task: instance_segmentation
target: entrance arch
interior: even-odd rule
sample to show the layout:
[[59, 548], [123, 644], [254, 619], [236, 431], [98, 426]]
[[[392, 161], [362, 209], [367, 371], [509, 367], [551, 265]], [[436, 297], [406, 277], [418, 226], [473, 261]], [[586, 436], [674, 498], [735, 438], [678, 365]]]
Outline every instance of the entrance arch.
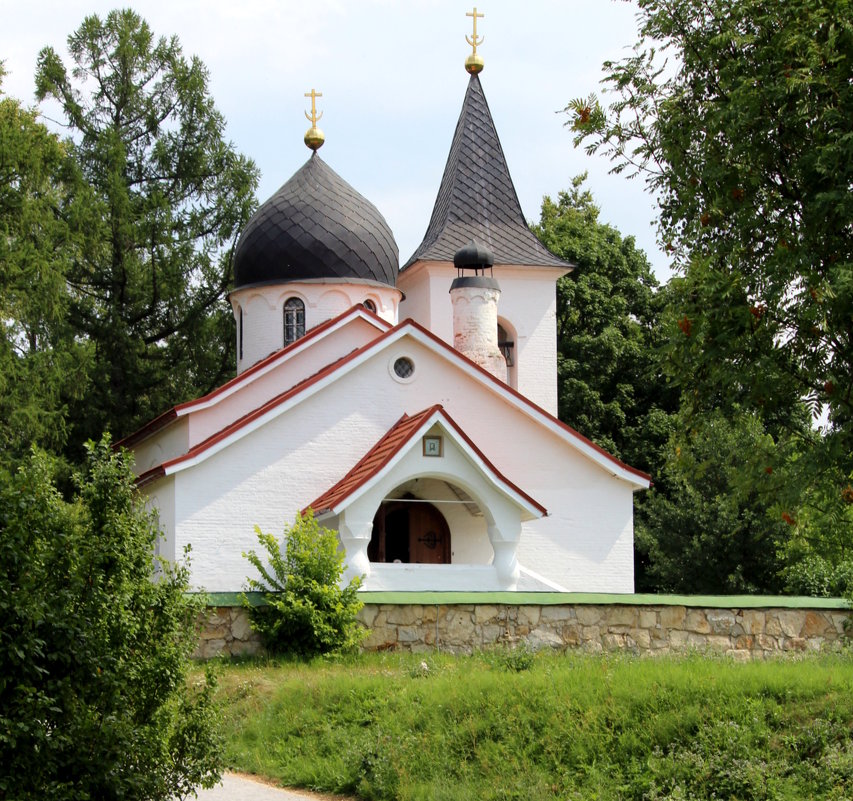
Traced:
[[382, 502], [374, 518], [372, 534], [367, 551], [369, 561], [390, 563], [397, 562], [415, 564], [449, 564], [451, 560], [451, 538], [449, 526], [441, 512], [431, 503], [419, 500], [410, 493], [401, 498]]

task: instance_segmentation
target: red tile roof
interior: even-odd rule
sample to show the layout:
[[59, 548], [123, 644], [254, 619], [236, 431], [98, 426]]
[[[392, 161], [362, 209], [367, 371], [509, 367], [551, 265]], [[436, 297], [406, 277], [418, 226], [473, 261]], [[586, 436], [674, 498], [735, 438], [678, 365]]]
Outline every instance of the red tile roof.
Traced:
[[546, 509], [500, 473], [447, 413], [439, 403], [411, 416], [404, 414], [392, 427], [343, 478], [303, 510], [303, 515], [309, 508], [319, 514], [336, 509], [340, 504], [379, 473], [418, 433], [422, 427], [435, 415], [440, 416], [448, 429], [453, 430], [465, 442], [484, 464], [486, 468], [493, 476], [506, 485], [542, 514], [547, 514]]
[[[338, 371], [364, 353], [379, 346], [391, 337], [409, 327], [422, 334], [436, 346], [466, 364], [467, 368], [478, 374], [497, 389], [508, 394], [548, 423], [600, 454], [617, 467], [646, 481], [652, 481], [649, 475], [623, 462], [528, 399], [516, 390], [505, 384], [415, 321], [407, 319], [376, 337], [377, 338], [324, 368], [316, 374], [308, 378], [225, 427], [190, 449], [187, 453], [170, 460], [140, 475], [137, 482], [150, 481], [165, 474], [165, 469], [195, 457], [256, 419], [331, 374]], [[239, 381], [242, 375], [233, 380]]]
[[393, 326], [363, 305], [357, 304], [339, 315], [310, 329], [303, 337], [272, 353], [204, 396], [176, 405], [152, 420], [136, 431], [116, 442], [114, 448], [130, 447], [165, 427], [178, 417], [179, 412], [185, 412], [200, 404], [210, 401], [230, 388], [246, 382], [256, 373], [277, 360], [283, 355], [303, 346], [312, 339], [338, 324], [349, 316], [359, 315], [366, 317], [385, 332]]

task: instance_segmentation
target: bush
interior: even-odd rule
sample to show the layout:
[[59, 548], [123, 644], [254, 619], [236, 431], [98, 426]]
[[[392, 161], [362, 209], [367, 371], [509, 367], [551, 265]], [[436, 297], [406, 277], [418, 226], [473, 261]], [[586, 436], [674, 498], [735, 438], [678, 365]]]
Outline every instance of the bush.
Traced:
[[344, 568], [344, 555], [338, 548], [337, 533], [319, 525], [310, 511], [304, 516], [297, 516], [293, 524], [284, 530], [284, 555], [280, 543], [273, 535], [256, 530], [260, 543], [266, 551], [269, 567], [264, 564], [260, 556], [253, 550], [244, 555], [261, 575], [262, 580], [248, 579], [248, 590], [264, 593], [265, 605], [252, 606], [244, 595], [244, 604], [249, 610], [252, 627], [260, 634], [269, 653], [309, 656], [355, 649], [367, 633], [356, 620], [356, 615], [363, 605], [356, 596], [362, 580], [357, 576], [343, 589], [340, 584]]
[[789, 566], [783, 572], [787, 591], [794, 594], [818, 597], [850, 597], [853, 592], [853, 560], [843, 560], [835, 564], [820, 556], [812, 554]]
[[0, 797], [20, 799], [168, 799], [185, 796], [195, 785], [211, 786], [219, 777], [222, 751], [210, 677], [189, 688], [186, 675], [197, 636], [198, 603], [187, 598], [188, 568], [162, 563], [154, 581], [154, 545], [160, 533], [140, 501], [126, 455], [114, 453], [106, 439], [89, 447], [86, 471], [76, 476], [74, 498], [66, 502], [54, 486], [48, 457], [34, 453], [14, 476], [0, 475]]

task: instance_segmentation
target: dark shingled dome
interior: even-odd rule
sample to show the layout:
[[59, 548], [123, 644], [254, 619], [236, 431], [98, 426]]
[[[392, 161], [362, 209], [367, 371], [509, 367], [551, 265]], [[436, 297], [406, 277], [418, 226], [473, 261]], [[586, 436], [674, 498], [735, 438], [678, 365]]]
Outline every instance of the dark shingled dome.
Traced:
[[300, 280], [332, 279], [378, 282], [394, 287], [399, 263], [397, 246], [387, 222], [373, 205], [332, 170], [315, 152], [311, 157], [251, 218], [238, 241], [234, 257], [234, 288]]

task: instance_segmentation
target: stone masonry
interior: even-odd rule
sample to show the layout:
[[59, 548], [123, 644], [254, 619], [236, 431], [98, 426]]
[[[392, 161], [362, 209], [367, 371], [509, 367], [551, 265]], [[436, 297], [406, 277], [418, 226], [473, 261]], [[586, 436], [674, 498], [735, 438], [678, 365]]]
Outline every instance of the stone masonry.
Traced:
[[[358, 619], [371, 630], [363, 649], [425, 652], [436, 650], [459, 653], [525, 642], [530, 648], [577, 649], [594, 653], [622, 650], [640, 654], [660, 654], [690, 650], [720, 652], [740, 660], [759, 659], [775, 654], [790, 654], [837, 646], [846, 635], [846, 626], [853, 612], [841, 609], [775, 608], [709, 608], [663, 605], [569, 604], [559, 605], [460, 604], [456, 605], [416, 605], [366, 604]], [[196, 656], [204, 658], [255, 653], [261, 648], [256, 635], [251, 631], [245, 609], [237, 607], [215, 607], [208, 610]]]

